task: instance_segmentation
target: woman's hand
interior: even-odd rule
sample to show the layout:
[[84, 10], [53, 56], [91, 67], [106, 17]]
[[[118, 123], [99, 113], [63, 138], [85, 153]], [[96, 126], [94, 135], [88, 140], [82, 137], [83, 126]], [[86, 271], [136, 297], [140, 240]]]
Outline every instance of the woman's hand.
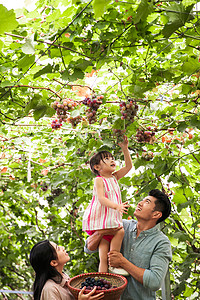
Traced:
[[99, 293], [95, 295], [92, 294], [94, 294], [96, 290], [96, 285], [93, 290], [89, 293], [87, 294], [83, 294], [86, 288], [87, 287], [83, 287], [83, 289], [79, 292], [78, 296], [78, 300], [90, 300], [103, 299], [104, 297], [104, 293], [102, 292], [103, 293]]

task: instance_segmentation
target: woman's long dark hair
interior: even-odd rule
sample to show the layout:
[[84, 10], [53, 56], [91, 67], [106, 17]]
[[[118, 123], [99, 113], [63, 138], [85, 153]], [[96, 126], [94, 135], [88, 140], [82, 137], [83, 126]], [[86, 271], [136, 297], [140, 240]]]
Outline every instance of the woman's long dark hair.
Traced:
[[35, 279], [33, 287], [34, 300], [40, 300], [42, 290], [45, 284], [48, 279], [53, 279], [55, 282], [60, 283], [62, 279], [62, 275], [52, 266], [50, 264], [51, 261], [57, 259], [57, 254], [55, 249], [48, 240], [44, 240], [46, 241], [37, 242], [39, 243], [35, 244], [31, 250], [30, 255], [30, 262], [35, 272]]

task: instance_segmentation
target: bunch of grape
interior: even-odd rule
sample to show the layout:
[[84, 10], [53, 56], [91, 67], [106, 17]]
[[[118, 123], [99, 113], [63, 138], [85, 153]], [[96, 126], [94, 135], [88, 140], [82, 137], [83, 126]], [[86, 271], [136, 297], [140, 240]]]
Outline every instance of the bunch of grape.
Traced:
[[94, 287], [95, 286], [97, 287], [96, 290], [107, 290], [112, 288], [116, 288], [116, 286], [112, 286], [112, 284], [110, 282], [103, 278], [93, 277], [87, 277], [84, 282], [81, 283], [81, 287], [82, 289], [85, 285], [87, 290], [92, 290]]
[[54, 198], [59, 196], [59, 195], [63, 193], [63, 190], [60, 188], [56, 188], [58, 189], [55, 189], [51, 191], [52, 195]]
[[52, 103], [51, 107], [56, 110], [57, 116], [60, 122], [66, 122], [67, 118], [66, 116], [68, 111], [70, 111], [74, 109], [78, 104], [71, 99], [64, 99], [62, 103], [57, 101], [56, 101]]
[[82, 118], [82, 117], [78, 115], [79, 116], [73, 117], [70, 116], [67, 120], [70, 124], [71, 123], [73, 128], [75, 128], [77, 124], [81, 122]]
[[45, 183], [42, 183], [41, 181], [40, 186], [42, 190], [43, 191], [47, 191], [48, 187], [49, 186]]
[[153, 152], [150, 151], [146, 152], [144, 152], [146, 151], [142, 152], [142, 158], [143, 158], [147, 161], [151, 160], [151, 158], [152, 160], [154, 155]]
[[142, 142], [153, 143], [155, 140], [155, 132], [151, 131], [146, 131], [142, 129], [140, 129], [142, 130], [138, 129], [136, 135], [136, 137], [138, 142]]
[[61, 122], [56, 119], [57, 120], [53, 120], [51, 124], [52, 129], [58, 129], [62, 126], [62, 122]]
[[113, 129], [113, 134], [115, 138], [116, 136], [117, 143], [119, 143], [123, 142], [124, 138], [124, 135], [126, 130], [117, 129]]
[[96, 114], [99, 107], [102, 103], [102, 99], [105, 97], [102, 95], [99, 96], [93, 95], [92, 98], [86, 97], [83, 101], [82, 103], [90, 108], [88, 110], [87, 108], [86, 115], [90, 125], [96, 122], [97, 121]]
[[134, 117], [136, 116], [138, 108], [138, 106], [132, 99], [128, 99], [128, 101], [126, 102], [122, 101], [120, 104], [120, 111], [122, 115], [121, 118], [122, 120], [126, 120], [132, 123], [134, 121]]

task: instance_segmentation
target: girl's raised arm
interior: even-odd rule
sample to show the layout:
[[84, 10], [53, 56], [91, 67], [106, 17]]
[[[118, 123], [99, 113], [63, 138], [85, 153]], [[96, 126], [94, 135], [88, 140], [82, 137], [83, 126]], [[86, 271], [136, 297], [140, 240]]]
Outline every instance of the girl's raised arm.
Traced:
[[132, 160], [129, 152], [128, 145], [128, 141], [127, 136], [124, 136], [124, 140], [121, 144], [120, 142], [119, 145], [121, 148], [124, 155], [125, 165], [124, 167], [123, 167], [119, 170], [113, 173], [113, 174], [116, 178], [118, 180], [123, 177], [131, 170], [132, 166]]

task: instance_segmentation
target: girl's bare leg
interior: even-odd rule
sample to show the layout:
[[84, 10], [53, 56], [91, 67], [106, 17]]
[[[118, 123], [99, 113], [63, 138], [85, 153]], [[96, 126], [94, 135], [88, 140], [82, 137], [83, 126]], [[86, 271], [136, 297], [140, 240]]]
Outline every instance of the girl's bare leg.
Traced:
[[99, 257], [100, 261], [99, 268], [99, 272], [108, 272], [108, 262], [107, 255], [109, 251], [109, 246], [110, 246], [108, 241], [104, 239], [102, 239], [99, 245]]
[[[114, 250], [120, 252], [121, 248], [122, 241], [123, 241], [124, 234], [124, 230], [123, 228], [116, 232], [116, 233], [112, 239], [111, 243], [110, 244], [110, 250]], [[127, 271], [122, 268], [114, 268], [110, 266], [109, 267], [109, 271], [112, 273], [119, 274], [124, 276], [128, 276], [130, 274]]]
[[124, 229], [122, 228], [119, 230], [118, 230], [112, 239], [110, 245], [110, 251], [113, 250], [120, 252], [121, 248], [121, 246], [124, 236]]

